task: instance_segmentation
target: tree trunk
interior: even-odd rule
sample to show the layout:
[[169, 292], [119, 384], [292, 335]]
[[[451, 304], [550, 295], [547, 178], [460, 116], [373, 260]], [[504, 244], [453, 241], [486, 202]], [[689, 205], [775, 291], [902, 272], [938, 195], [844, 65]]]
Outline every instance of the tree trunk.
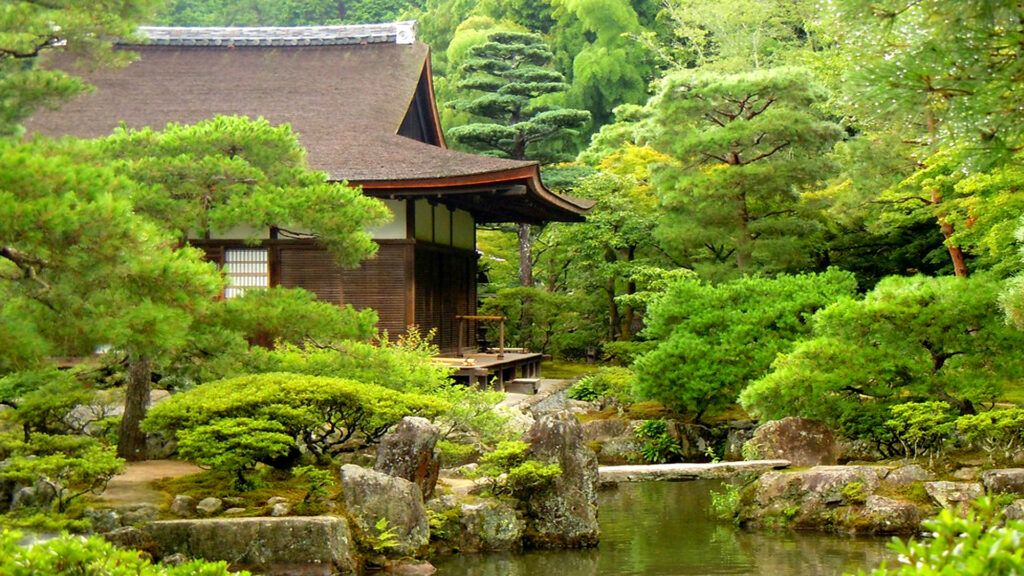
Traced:
[[519, 252], [519, 277], [520, 285], [526, 287], [534, 287], [534, 283], [532, 271], [532, 241], [530, 225], [526, 223], [518, 223], [518, 230]]
[[140, 428], [140, 424], [146, 414], [150, 400], [150, 387], [152, 375], [152, 363], [149, 358], [142, 356], [130, 360], [125, 404], [125, 408], [120, 428], [120, 435], [117, 452], [119, 457], [132, 461], [144, 460], [146, 456], [146, 446], [145, 435]]
[[606, 290], [608, 306], [609, 320], [609, 327], [608, 340], [615, 341], [618, 335], [617, 333], [621, 322], [616, 300], [616, 278], [610, 275], [606, 284]]
[[[937, 221], [944, 237], [948, 252], [954, 267], [954, 275], [957, 277], [967, 277], [969, 273], [966, 263], [964, 253], [960, 247], [950, 243], [950, 239], [953, 235], [955, 231], [953, 224], [948, 221], [944, 215], [938, 215]], [[933, 206], [938, 206], [942, 201], [941, 193], [936, 189], [932, 189], [931, 198]]]
[[741, 270], [747, 269], [751, 264], [752, 259], [753, 241], [749, 229], [749, 223], [750, 219], [745, 194], [741, 194], [737, 199], [737, 220], [738, 230], [736, 252], [736, 260], [737, 268]]
[[[620, 333], [623, 341], [631, 340], [634, 334], [635, 310], [632, 304], [628, 303], [625, 308], [624, 313], [623, 327]], [[627, 283], [626, 293], [629, 296], [636, 294], [637, 286], [635, 281], [631, 276]], [[636, 250], [636, 246], [629, 246], [626, 257], [628, 262], [632, 263], [635, 259]]]

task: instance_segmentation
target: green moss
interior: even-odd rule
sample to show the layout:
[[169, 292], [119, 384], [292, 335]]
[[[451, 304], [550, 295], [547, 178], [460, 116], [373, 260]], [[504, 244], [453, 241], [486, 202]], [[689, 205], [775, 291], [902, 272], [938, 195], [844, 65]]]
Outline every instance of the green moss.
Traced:
[[580, 377], [597, 371], [600, 365], [590, 364], [560, 360], [544, 361], [541, 366], [541, 373], [545, 378], [558, 379], [571, 379]]
[[868, 495], [866, 492], [863, 482], [857, 481], [853, 481], [844, 486], [841, 491], [841, 495], [844, 501], [849, 504], [861, 504], [865, 502]]
[[630, 419], [639, 420], [651, 420], [663, 418], [673, 415], [673, 412], [662, 404], [656, 401], [639, 402], [629, 406], [627, 413]]

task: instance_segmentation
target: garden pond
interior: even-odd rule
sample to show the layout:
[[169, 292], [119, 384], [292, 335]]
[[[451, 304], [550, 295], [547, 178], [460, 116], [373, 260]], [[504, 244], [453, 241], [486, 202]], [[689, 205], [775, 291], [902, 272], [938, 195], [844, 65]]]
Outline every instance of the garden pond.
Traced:
[[894, 555], [887, 548], [888, 538], [855, 538], [816, 533], [747, 531], [713, 518], [710, 512], [711, 490], [721, 485], [717, 480], [686, 482], [652, 482], [625, 484], [600, 492], [601, 545], [596, 549], [572, 551], [534, 551], [517, 554], [459, 555], [435, 560], [439, 576], [681, 576], [685, 575], [832, 576], [863, 569], [867, 571]]

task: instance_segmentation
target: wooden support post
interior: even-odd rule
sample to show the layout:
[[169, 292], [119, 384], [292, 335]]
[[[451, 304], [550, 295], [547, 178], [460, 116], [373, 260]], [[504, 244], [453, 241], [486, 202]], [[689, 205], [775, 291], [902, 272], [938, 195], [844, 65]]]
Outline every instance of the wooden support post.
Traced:
[[463, 342], [465, 334], [465, 325], [466, 319], [459, 317], [459, 329], [457, 345], [457, 357], [463, 357]]
[[505, 340], [505, 330], [504, 319], [502, 319], [499, 324], [499, 352], [497, 358], [501, 359], [504, 358]]

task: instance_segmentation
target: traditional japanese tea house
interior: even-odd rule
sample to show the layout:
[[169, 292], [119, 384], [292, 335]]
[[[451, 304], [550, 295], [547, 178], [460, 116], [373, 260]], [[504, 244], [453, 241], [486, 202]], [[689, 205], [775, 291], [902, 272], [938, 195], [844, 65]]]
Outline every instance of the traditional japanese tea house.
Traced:
[[[362, 186], [363, 193], [383, 200], [394, 215], [392, 223], [372, 231], [380, 251], [357, 269], [341, 270], [315, 240], [282, 233], [279, 229], [226, 231], [195, 243], [223, 265], [232, 283], [226, 296], [265, 286], [304, 287], [326, 301], [378, 310], [381, 328], [399, 335], [411, 325], [437, 330], [441, 350], [455, 350], [458, 336], [458, 315], [472, 315], [476, 309], [477, 258], [475, 230], [477, 223], [579, 221], [590, 204], [551, 193], [541, 182], [538, 164], [467, 154], [446, 148], [433, 93], [428, 46], [416, 41], [413, 21], [394, 24], [281, 28], [141, 28], [148, 44], [124, 46], [140, 56], [125, 68], [83, 73], [96, 88], [55, 111], [37, 114], [26, 126], [32, 133], [92, 137], [107, 135], [123, 121], [127, 126], [161, 128], [170, 122], [191, 123], [217, 115], [245, 115], [291, 125], [308, 153], [310, 167], [327, 172], [331, 180]], [[257, 248], [242, 241], [255, 235], [264, 239]]]

